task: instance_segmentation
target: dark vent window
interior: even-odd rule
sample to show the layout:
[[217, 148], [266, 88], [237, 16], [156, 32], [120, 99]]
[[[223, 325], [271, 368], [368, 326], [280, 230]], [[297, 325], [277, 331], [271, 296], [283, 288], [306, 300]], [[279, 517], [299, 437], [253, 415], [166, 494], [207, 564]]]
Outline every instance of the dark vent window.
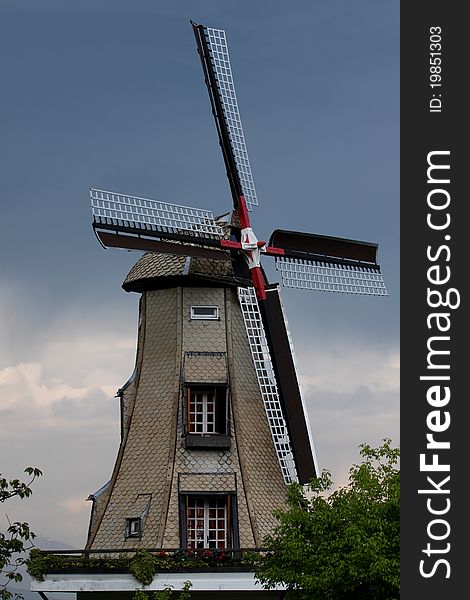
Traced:
[[191, 320], [219, 320], [219, 311], [218, 306], [191, 306]]
[[126, 520], [126, 538], [134, 537], [141, 538], [141, 518], [130, 518]]

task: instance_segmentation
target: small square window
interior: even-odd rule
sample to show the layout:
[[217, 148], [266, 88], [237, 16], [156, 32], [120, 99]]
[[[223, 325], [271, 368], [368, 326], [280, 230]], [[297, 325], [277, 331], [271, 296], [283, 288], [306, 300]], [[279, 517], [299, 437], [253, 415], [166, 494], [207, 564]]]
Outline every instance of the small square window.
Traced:
[[126, 537], [141, 537], [141, 518], [127, 518], [126, 521]]
[[219, 320], [219, 311], [218, 306], [191, 306], [191, 319], [206, 320]]

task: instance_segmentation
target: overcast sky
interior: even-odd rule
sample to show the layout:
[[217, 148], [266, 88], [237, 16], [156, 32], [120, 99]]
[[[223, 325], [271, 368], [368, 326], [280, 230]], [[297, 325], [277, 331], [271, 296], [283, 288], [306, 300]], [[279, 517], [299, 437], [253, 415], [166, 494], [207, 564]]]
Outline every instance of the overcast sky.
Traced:
[[[90, 506], [84, 499], [109, 479], [119, 442], [119, 407], [114, 395], [133, 371], [139, 295], [124, 293], [120, 284], [139, 254], [101, 248], [92, 234], [88, 192], [90, 186], [225, 212], [232, 204], [189, 19], [226, 30], [237, 93], [260, 205], [252, 219], [258, 237], [266, 240], [273, 229], [282, 228], [379, 242], [379, 258], [390, 295], [387, 299], [285, 290], [283, 296], [291, 328], [320, 466], [332, 470], [334, 482], [346, 483], [349, 466], [359, 460], [358, 443], [377, 443], [387, 436], [399, 444], [399, 0], [266, 1], [170, 0], [0, 0], [0, 47], [2, 82], [0, 121], [0, 248], [0, 471], [14, 477], [30, 463], [45, 471], [31, 499], [6, 507], [11, 519], [27, 519], [40, 534], [80, 547], [85, 543]], [[267, 260], [263, 263], [273, 282], [279, 278]]]

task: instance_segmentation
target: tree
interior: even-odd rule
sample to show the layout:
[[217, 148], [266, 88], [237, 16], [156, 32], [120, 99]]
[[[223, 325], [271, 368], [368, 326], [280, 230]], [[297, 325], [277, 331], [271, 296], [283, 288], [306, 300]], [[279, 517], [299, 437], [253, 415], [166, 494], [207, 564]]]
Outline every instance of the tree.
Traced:
[[[6, 583], [0, 583], [0, 600], [8, 600], [14, 596], [7, 588], [8, 584], [12, 581], [18, 582], [22, 580], [22, 576], [18, 571], [18, 567], [24, 563], [26, 558], [20, 555], [28, 551], [32, 546], [32, 540], [35, 536], [26, 522], [9, 522], [9, 526], [6, 532], [6, 534], [0, 531], [0, 572], [6, 579]], [[16, 479], [8, 480], [0, 475], [0, 502], [2, 503], [14, 497], [25, 498], [29, 497], [32, 493], [31, 485], [36, 478], [43, 474], [38, 468], [29, 467], [25, 469], [25, 473], [29, 475], [29, 481], [26, 483]], [[14, 597], [21, 598], [17, 593]]]
[[268, 589], [277, 584], [284, 584], [288, 591], [286, 598], [317, 600], [345, 600], [361, 598], [361, 600], [394, 600], [399, 598], [399, 530], [400, 476], [398, 467], [399, 449], [391, 447], [391, 440], [385, 439], [381, 447], [373, 448], [365, 444], [360, 445], [361, 464], [351, 466], [348, 486], [327, 495], [332, 486], [330, 473], [325, 471], [307, 486], [307, 492], [298, 484], [291, 485], [288, 492], [288, 510], [277, 512], [278, 525], [273, 534], [264, 540], [264, 547], [269, 551], [255, 562], [256, 576]]

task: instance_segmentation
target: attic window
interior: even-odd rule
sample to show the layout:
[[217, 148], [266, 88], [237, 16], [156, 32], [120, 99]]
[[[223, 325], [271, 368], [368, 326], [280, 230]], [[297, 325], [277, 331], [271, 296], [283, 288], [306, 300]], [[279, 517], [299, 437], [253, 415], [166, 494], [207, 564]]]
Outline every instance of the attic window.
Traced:
[[141, 518], [127, 518], [126, 521], [126, 537], [128, 538], [132, 537], [137, 538], [141, 538]]
[[191, 319], [202, 320], [219, 320], [219, 311], [218, 306], [191, 306]]

